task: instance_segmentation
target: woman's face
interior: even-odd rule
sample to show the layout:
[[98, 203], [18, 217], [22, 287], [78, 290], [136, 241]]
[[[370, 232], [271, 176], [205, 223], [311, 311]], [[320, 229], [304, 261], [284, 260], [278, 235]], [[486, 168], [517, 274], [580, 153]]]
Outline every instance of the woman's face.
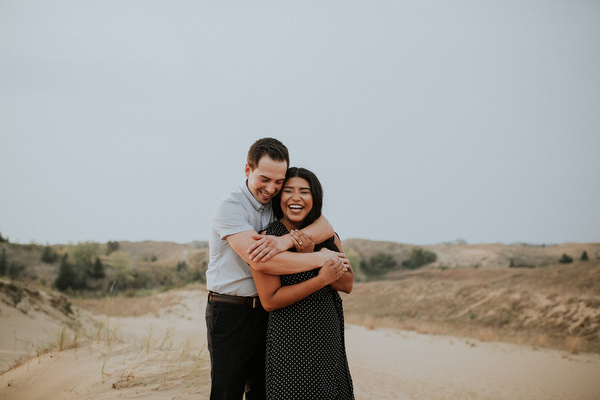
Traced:
[[305, 179], [297, 177], [292, 177], [284, 182], [281, 194], [281, 208], [283, 212], [285, 220], [296, 229], [299, 229], [313, 207], [313, 199], [311, 189], [309, 184]]

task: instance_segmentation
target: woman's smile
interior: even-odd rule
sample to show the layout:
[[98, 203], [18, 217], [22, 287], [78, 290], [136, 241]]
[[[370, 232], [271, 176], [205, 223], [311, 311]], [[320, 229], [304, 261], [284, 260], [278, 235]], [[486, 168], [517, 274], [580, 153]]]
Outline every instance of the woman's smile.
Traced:
[[287, 226], [296, 229], [302, 228], [302, 224], [313, 207], [313, 203], [312, 192], [309, 184], [305, 179], [298, 177], [292, 177], [285, 182], [281, 193], [281, 208], [284, 214], [282, 221]]

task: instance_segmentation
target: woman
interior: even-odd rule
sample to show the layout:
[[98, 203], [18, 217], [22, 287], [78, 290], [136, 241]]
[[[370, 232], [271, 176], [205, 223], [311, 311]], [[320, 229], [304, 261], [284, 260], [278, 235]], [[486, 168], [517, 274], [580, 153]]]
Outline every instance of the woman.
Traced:
[[[267, 334], [266, 367], [266, 387], [268, 399], [354, 399], [352, 383], [345, 350], [342, 300], [337, 291], [351, 292], [354, 276], [351, 266], [347, 263], [340, 276], [339, 260], [333, 260], [319, 269], [295, 274], [278, 276], [263, 274], [253, 270], [254, 279], [263, 307], [270, 312]], [[341, 243], [337, 235], [316, 246], [309, 237], [297, 231], [318, 218], [321, 214], [323, 195], [322, 188], [316, 176], [310, 170], [293, 167], [287, 171], [286, 179], [281, 192], [273, 201], [274, 213], [280, 219], [267, 228], [266, 234], [279, 236], [292, 233], [296, 251], [307, 252], [327, 248], [341, 253]]]

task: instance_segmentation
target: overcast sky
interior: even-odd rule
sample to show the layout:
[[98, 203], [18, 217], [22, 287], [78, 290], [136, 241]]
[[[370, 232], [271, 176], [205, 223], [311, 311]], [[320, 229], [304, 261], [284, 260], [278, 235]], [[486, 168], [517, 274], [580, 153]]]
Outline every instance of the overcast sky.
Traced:
[[325, 214], [343, 238], [359, 238], [428, 245], [462, 239], [470, 243], [550, 243], [600, 241], [600, 1], [294, 1], [0, 1], [0, 233], [14, 242], [50, 244], [116, 240], [188, 242], [207, 239], [211, 213], [217, 201], [243, 183], [247, 149], [258, 137], [275, 136], [289, 147], [292, 165], [310, 168], [320, 177], [325, 190]]

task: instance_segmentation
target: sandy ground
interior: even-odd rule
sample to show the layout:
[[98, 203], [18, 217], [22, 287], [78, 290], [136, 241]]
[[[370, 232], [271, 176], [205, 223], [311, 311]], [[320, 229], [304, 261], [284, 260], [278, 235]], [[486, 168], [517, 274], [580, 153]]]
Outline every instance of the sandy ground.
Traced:
[[[177, 302], [156, 316], [110, 318], [95, 316], [102, 324], [87, 336], [97, 338], [92, 340], [80, 337], [75, 348], [36, 357], [36, 343], [48, 343], [55, 340], [58, 327], [42, 315], [9, 311], [10, 307], [0, 303], [0, 371], [7, 371], [10, 359], [26, 353], [33, 357], [0, 375], [0, 399], [23, 400], [144, 398], [149, 399], [208, 399], [208, 371], [204, 319], [205, 293], [201, 291], [177, 291]], [[587, 354], [571, 355], [558, 351], [440, 336], [433, 336], [388, 329], [369, 330], [361, 326], [348, 325], [346, 331], [347, 350], [357, 399], [369, 400], [382, 399], [419, 399], [504, 400], [600, 399], [600, 356]]]

